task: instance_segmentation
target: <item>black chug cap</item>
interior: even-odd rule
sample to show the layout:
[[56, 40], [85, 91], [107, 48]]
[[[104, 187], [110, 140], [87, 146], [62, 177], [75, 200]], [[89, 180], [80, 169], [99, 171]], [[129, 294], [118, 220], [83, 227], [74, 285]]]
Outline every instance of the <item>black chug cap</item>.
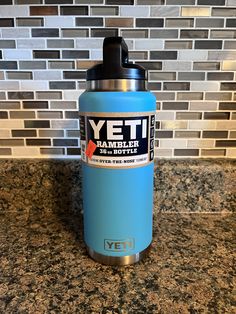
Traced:
[[146, 80], [146, 73], [145, 69], [141, 66], [128, 61], [128, 48], [123, 38], [121, 37], [105, 37], [103, 44], [103, 63], [98, 64], [87, 70], [87, 81], [96, 80], [122, 79]]

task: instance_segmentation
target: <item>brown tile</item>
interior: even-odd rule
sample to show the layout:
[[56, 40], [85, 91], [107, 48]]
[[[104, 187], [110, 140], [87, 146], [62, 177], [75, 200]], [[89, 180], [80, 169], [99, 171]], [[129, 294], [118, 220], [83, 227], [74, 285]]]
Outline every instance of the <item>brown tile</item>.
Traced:
[[51, 140], [49, 139], [26, 139], [26, 145], [29, 146], [51, 146]]
[[4, 101], [0, 101], [0, 109], [20, 109], [20, 102]]
[[199, 150], [197, 149], [174, 149], [174, 156], [184, 156], [182, 157], [186, 156], [184, 157], [193, 156], [199, 156]]
[[12, 137], [35, 137], [37, 136], [36, 131], [37, 130], [13, 130], [11, 131]]
[[236, 140], [216, 140], [216, 147], [236, 147]]
[[201, 92], [178, 92], [177, 95], [177, 100], [202, 100], [203, 98], [203, 93]]
[[73, 69], [75, 68], [75, 64], [74, 61], [50, 61], [49, 59], [48, 63], [49, 69]]
[[159, 130], [155, 132], [155, 138], [173, 138], [173, 131], [165, 131]]
[[231, 100], [232, 98], [232, 93], [230, 92], [206, 92], [205, 95], [205, 99], [208, 100]]
[[34, 96], [33, 92], [30, 92], [27, 91], [23, 92], [8, 92], [8, 99], [33, 99], [34, 97]]
[[11, 154], [11, 149], [9, 148], [0, 148], [0, 155], [11, 155], [12, 153]]
[[229, 119], [230, 115], [230, 113], [228, 112], [205, 112], [204, 115], [204, 119], [220, 120], [224, 120], [227, 119], [225, 120]]
[[199, 112], [177, 112], [176, 115], [176, 119], [179, 120], [197, 120], [201, 119], [202, 114]]
[[81, 149], [79, 148], [67, 148], [67, 155], [78, 155], [78, 157], [81, 153]]
[[89, 35], [89, 29], [80, 29], [82, 28], [77, 29], [73, 28], [75, 29], [66, 29], [68, 28], [60, 30], [62, 31], [62, 37], [72, 38], [77, 37], [75, 38], [82, 37], [88, 37]]
[[62, 92], [60, 91], [42, 91], [40, 92], [36, 92], [36, 98], [39, 99], [47, 99], [45, 100], [52, 99], [62, 99]]
[[30, 15], [34, 16], [39, 15], [45, 16], [46, 15], [58, 15], [58, 7], [56, 6], [48, 6], [42, 5], [44, 6], [31, 6], [30, 9]]
[[202, 137], [205, 138], [227, 138], [228, 136], [228, 131], [203, 131]]
[[236, 138], [236, 131], [230, 131], [230, 136], [228, 137], [232, 138]]
[[37, 113], [37, 117], [40, 119], [59, 119], [63, 118], [63, 115], [61, 111], [38, 111]]
[[200, 138], [200, 131], [175, 131], [175, 138]]
[[188, 102], [179, 102], [175, 101], [177, 102], [163, 102], [162, 109], [165, 110], [188, 110]]
[[105, 26], [108, 27], [133, 27], [134, 23], [134, 20], [131, 18], [105, 18]]
[[211, 70], [220, 70], [220, 62], [193, 62], [193, 70], [206, 70], [204, 71]]
[[74, 6], [61, 6], [60, 9], [60, 14], [63, 15], [70, 15], [74, 16], [81, 15], [88, 15], [88, 7], [86, 6], [78, 6], [72, 5]]
[[219, 110], [235, 110], [236, 112], [236, 102], [220, 102], [219, 105]]
[[40, 148], [40, 153], [44, 155], [64, 155], [65, 153], [65, 149], [61, 148]]
[[23, 101], [23, 108], [26, 109], [44, 109], [48, 108], [48, 102], [46, 101]]
[[47, 137], [47, 138], [51, 137], [55, 138], [56, 137], [60, 137], [60, 138], [64, 137], [64, 131], [62, 130], [38, 130], [39, 137]]
[[91, 29], [91, 37], [117, 37], [118, 35], [118, 29], [116, 28], [112, 29], [114, 28], [93, 28], [95, 29]]
[[27, 128], [50, 128], [50, 121], [44, 120], [25, 120], [24, 123], [24, 127]]
[[226, 154], [226, 150], [222, 149], [202, 149], [201, 152], [201, 154], [199, 155], [204, 156], [216, 156], [218, 157], [227, 155]]
[[10, 111], [10, 118], [13, 119], [28, 119], [33, 118], [31, 119], [35, 118], [35, 112], [33, 111]]
[[24, 146], [24, 140], [22, 139], [0, 139], [0, 146]]
[[16, 71], [18, 72], [12, 71], [8, 71], [6, 72], [7, 76], [8, 79], [21, 80], [31, 80], [32, 78], [32, 72], [26, 72]]
[[7, 119], [8, 117], [8, 115], [7, 111], [0, 111], [0, 119]]
[[78, 146], [78, 139], [53, 139], [53, 146]]

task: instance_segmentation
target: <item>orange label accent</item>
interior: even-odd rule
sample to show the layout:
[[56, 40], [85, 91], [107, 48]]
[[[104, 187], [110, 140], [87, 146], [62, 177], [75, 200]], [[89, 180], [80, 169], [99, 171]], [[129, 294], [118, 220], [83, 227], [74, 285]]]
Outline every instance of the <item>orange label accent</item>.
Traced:
[[86, 150], [85, 153], [86, 154], [88, 158], [92, 158], [94, 152], [95, 152], [97, 146], [91, 139], [89, 142]]

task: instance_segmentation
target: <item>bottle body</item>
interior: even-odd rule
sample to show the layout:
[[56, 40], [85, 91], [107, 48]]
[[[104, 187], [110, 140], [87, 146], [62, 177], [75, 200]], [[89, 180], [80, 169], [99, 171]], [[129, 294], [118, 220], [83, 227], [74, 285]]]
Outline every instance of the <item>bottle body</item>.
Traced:
[[[143, 253], [149, 246], [152, 240], [153, 177], [154, 166], [153, 161], [153, 137], [154, 133], [153, 118], [155, 114], [155, 97], [149, 92], [89, 92], [85, 91], [79, 98], [80, 110], [80, 116], [85, 117], [85, 133], [89, 131], [93, 141], [96, 145], [94, 156], [101, 154], [95, 158], [91, 155], [82, 157], [84, 225], [84, 238], [90, 254], [94, 259], [106, 264], [124, 265], [138, 261]], [[84, 141], [88, 146], [88, 134], [85, 134], [86, 139], [81, 137], [81, 148]], [[148, 144], [148, 154], [152, 153], [152, 158], [147, 157], [145, 149]], [[136, 141], [135, 136], [139, 136], [140, 141]], [[146, 161], [139, 156], [146, 156]], [[122, 135], [123, 129], [127, 134]], [[90, 123], [90, 132], [87, 128]], [[106, 139], [102, 138], [103, 132]], [[115, 154], [113, 158], [110, 154]]]

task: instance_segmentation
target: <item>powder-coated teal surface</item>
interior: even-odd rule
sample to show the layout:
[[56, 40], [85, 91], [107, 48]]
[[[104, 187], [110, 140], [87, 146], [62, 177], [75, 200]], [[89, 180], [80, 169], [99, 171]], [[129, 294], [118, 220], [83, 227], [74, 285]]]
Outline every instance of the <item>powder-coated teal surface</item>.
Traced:
[[[131, 255], [139, 252], [143, 250], [151, 243], [152, 237], [152, 218], [153, 196], [153, 162], [147, 165], [134, 168], [118, 169], [98, 168], [90, 166], [84, 163], [82, 167], [83, 175], [83, 197], [84, 219], [84, 235], [86, 244], [95, 251], [102, 254], [112, 256], [118, 256]], [[79, 99], [80, 112], [155, 112], [155, 98], [150, 92], [84, 92]], [[105, 239], [121, 241], [130, 239], [134, 242], [134, 247], [128, 247], [124, 250], [114, 251], [108, 250], [104, 243]]]

